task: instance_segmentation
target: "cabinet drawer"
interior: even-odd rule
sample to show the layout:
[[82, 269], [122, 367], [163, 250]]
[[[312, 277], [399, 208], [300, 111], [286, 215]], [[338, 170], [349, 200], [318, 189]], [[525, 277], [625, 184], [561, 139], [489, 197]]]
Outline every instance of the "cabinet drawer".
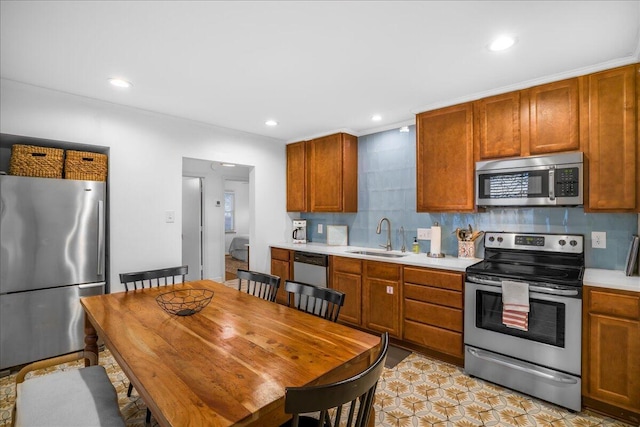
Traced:
[[462, 333], [447, 330], [408, 320], [404, 320], [404, 339], [444, 353], [461, 358], [463, 357], [463, 342]]
[[349, 258], [343, 257], [338, 257], [334, 256], [332, 259], [333, 267], [333, 271], [338, 272], [350, 273], [355, 274], [362, 274], [362, 261], [358, 259]]
[[271, 258], [273, 259], [277, 259], [283, 261], [289, 261], [290, 259], [290, 251], [285, 249], [276, 248], [272, 247], [271, 250]]
[[408, 267], [404, 267], [404, 281], [407, 283], [412, 283], [425, 285], [452, 290], [462, 291], [463, 287], [463, 274], [459, 273], [437, 271], [426, 269]]
[[431, 303], [455, 308], [462, 309], [463, 305], [463, 298], [461, 292], [442, 289], [427, 286], [417, 285], [409, 283], [404, 283], [404, 297], [408, 299]]
[[640, 294], [622, 293], [614, 292], [607, 290], [589, 289], [589, 303], [588, 312], [595, 313], [605, 314], [633, 319], [640, 319]]
[[462, 332], [463, 319], [461, 310], [412, 300], [405, 300], [404, 315], [405, 319], [411, 320], [447, 329], [458, 332]]
[[369, 277], [393, 281], [399, 281], [400, 279], [401, 266], [397, 264], [386, 263], [380, 262], [370, 261], [366, 261], [366, 275]]

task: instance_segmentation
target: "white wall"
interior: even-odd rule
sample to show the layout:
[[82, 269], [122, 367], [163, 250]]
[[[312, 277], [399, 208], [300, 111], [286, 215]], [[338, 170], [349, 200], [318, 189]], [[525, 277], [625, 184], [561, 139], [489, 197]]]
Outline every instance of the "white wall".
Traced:
[[[0, 132], [4, 133], [110, 147], [109, 167], [110, 211], [110, 271], [112, 292], [124, 289], [117, 278], [119, 273], [181, 264], [181, 194], [183, 157], [208, 160], [215, 160], [256, 166], [250, 177], [251, 192], [256, 196], [249, 202], [261, 208], [252, 219], [249, 232], [252, 246], [250, 269], [269, 272], [269, 243], [285, 241], [291, 222], [286, 212], [285, 149], [282, 141], [67, 94], [2, 79], [0, 83]], [[164, 223], [164, 211], [175, 211], [176, 217], [175, 223]]]

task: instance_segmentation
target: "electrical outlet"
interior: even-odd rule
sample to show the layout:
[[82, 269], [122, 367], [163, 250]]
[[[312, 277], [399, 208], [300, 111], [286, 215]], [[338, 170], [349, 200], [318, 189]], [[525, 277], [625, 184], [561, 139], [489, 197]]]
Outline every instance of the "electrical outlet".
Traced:
[[417, 239], [422, 240], [431, 240], [431, 228], [418, 228], [417, 231]]
[[318, 224], [317, 229], [318, 234], [323, 234], [323, 224]]
[[602, 249], [606, 248], [606, 232], [597, 232], [593, 231], [591, 234], [592, 242], [592, 248], [602, 248]]

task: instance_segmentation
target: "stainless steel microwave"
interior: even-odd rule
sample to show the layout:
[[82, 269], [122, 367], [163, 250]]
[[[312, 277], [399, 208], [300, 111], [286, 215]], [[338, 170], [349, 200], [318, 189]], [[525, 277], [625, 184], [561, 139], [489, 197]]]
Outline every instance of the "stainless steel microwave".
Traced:
[[578, 206], [583, 205], [583, 153], [579, 152], [516, 158], [508, 158], [476, 162], [476, 206], [482, 207], [500, 206], [504, 207], [527, 206]]

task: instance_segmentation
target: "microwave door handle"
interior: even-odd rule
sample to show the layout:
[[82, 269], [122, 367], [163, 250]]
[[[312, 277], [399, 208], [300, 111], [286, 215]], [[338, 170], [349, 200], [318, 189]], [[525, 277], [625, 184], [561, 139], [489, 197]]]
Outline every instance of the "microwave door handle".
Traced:
[[553, 165], [549, 170], [549, 200], [555, 201], [555, 168]]

